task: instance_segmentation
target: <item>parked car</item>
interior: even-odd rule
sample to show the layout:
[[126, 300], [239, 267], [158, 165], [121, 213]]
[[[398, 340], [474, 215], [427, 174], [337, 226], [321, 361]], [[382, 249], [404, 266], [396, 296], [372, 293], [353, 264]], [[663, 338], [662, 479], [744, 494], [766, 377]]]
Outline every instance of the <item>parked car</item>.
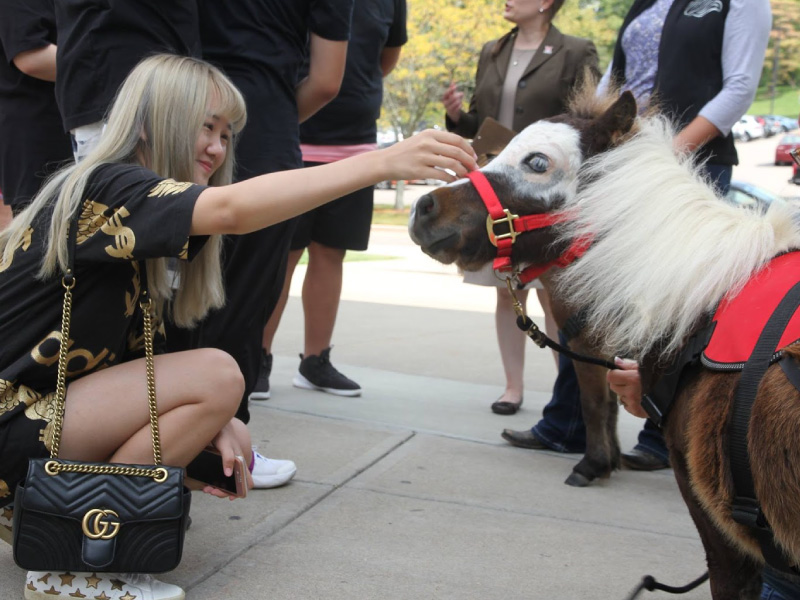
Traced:
[[781, 201], [782, 198], [765, 189], [750, 183], [739, 180], [732, 180], [730, 186], [730, 188], [724, 199], [735, 205], [745, 207], [757, 207], [764, 211], [766, 211], [770, 204], [775, 201]]
[[761, 138], [765, 136], [764, 127], [758, 122], [754, 116], [750, 115], [744, 115], [737, 123], [733, 125], [732, 132], [735, 139], [739, 139], [743, 141], [749, 141], [752, 139]]
[[794, 130], [798, 128], [798, 121], [793, 118], [780, 115], [766, 115], [765, 118], [770, 119], [774, 119], [779, 124], [780, 128], [780, 132], [786, 133]]
[[775, 151], [775, 160], [774, 164], [777, 166], [782, 165], [790, 165], [794, 162], [789, 153], [793, 148], [800, 148], [800, 135], [796, 134], [790, 134], [782, 137]]
[[769, 126], [765, 117], [761, 116], [755, 116], [755, 120], [761, 125], [764, 131], [764, 137], [771, 137], [774, 133], [773, 129]]
[[783, 128], [781, 122], [775, 116], [769, 115], [765, 115], [758, 118], [763, 120], [762, 124], [765, 130], [765, 136], [768, 137], [778, 134], [783, 133]]

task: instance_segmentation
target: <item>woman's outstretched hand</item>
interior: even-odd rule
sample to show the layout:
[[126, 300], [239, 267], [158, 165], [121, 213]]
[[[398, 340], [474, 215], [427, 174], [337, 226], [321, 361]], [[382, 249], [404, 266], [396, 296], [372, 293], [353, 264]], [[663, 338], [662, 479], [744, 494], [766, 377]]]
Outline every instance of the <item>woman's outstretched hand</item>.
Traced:
[[460, 135], [438, 130], [426, 130], [379, 152], [383, 153], [386, 167], [389, 174], [386, 179], [398, 180], [403, 179], [437, 179], [449, 182], [465, 177], [469, 172], [478, 169], [477, 156], [467, 142]]

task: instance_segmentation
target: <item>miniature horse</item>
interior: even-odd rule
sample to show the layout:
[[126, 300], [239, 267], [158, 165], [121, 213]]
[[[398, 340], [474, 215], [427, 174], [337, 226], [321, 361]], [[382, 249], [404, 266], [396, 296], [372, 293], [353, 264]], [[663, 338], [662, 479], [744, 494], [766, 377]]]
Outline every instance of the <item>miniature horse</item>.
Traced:
[[[647, 391], [669, 360], [727, 294], [734, 294], [775, 255], [800, 246], [797, 209], [778, 202], [764, 215], [731, 206], [715, 196], [689, 158], [675, 155], [672, 148], [673, 129], [666, 119], [658, 115], [636, 117], [636, 104], [628, 92], [617, 99], [596, 99], [590, 90], [576, 99], [568, 114], [531, 125], [518, 135], [494, 160], [481, 170], [505, 206], [515, 214], [561, 213], [566, 220], [518, 236], [510, 256], [515, 265], [547, 265], [562, 255], [575, 239], [592, 240], [584, 255], [566, 268], [552, 267], [540, 277], [552, 297], [554, 315], [561, 328], [569, 315], [580, 311], [586, 326], [568, 345], [579, 353], [630, 356], [640, 360], [643, 388]], [[706, 550], [713, 599], [758, 598], [762, 550], [749, 530], [731, 517], [732, 488], [727, 429], [739, 373], [694, 369], [682, 383], [664, 428], [675, 476]], [[755, 490], [778, 545], [791, 565], [800, 565], [800, 477], [800, 393], [774, 364], [762, 379], [753, 407], [748, 445]], [[460, 180], [419, 199], [409, 225], [411, 237], [431, 257], [472, 271], [493, 260], [497, 251], [486, 234], [487, 209], [470, 181]], [[608, 391], [603, 368], [575, 362], [587, 432], [587, 451], [566, 483], [583, 486], [596, 477], [607, 477], [619, 464], [619, 447], [616, 436], [616, 404]], [[800, 348], [791, 345], [783, 349], [785, 359], [800, 359]]]

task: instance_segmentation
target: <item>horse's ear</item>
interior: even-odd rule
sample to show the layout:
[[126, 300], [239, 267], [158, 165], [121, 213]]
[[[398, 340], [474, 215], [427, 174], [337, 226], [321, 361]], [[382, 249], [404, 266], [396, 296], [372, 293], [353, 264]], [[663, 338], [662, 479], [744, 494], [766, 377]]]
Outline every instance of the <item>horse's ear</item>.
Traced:
[[587, 157], [606, 150], [615, 145], [632, 129], [637, 113], [636, 102], [631, 91], [626, 91], [616, 100], [608, 110], [595, 120], [585, 135], [584, 148]]

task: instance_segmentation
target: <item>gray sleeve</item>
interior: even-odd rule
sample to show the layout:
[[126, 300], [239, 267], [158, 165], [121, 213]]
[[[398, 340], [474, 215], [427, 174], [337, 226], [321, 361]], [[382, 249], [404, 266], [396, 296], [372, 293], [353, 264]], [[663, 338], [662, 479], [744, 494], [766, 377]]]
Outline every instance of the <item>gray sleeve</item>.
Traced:
[[596, 96], [599, 97], [603, 96], [609, 93], [610, 89], [612, 67], [613, 65], [613, 59], [609, 64], [605, 72], [599, 82], [596, 91]]
[[700, 110], [699, 115], [707, 119], [725, 135], [729, 133], [733, 125], [747, 111], [755, 97], [762, 70], [770, 33], [772, 19], [769, 0], [731, 0], [729, 11], [725, 23], [722, 53], [723, 86], [720, 92]]

